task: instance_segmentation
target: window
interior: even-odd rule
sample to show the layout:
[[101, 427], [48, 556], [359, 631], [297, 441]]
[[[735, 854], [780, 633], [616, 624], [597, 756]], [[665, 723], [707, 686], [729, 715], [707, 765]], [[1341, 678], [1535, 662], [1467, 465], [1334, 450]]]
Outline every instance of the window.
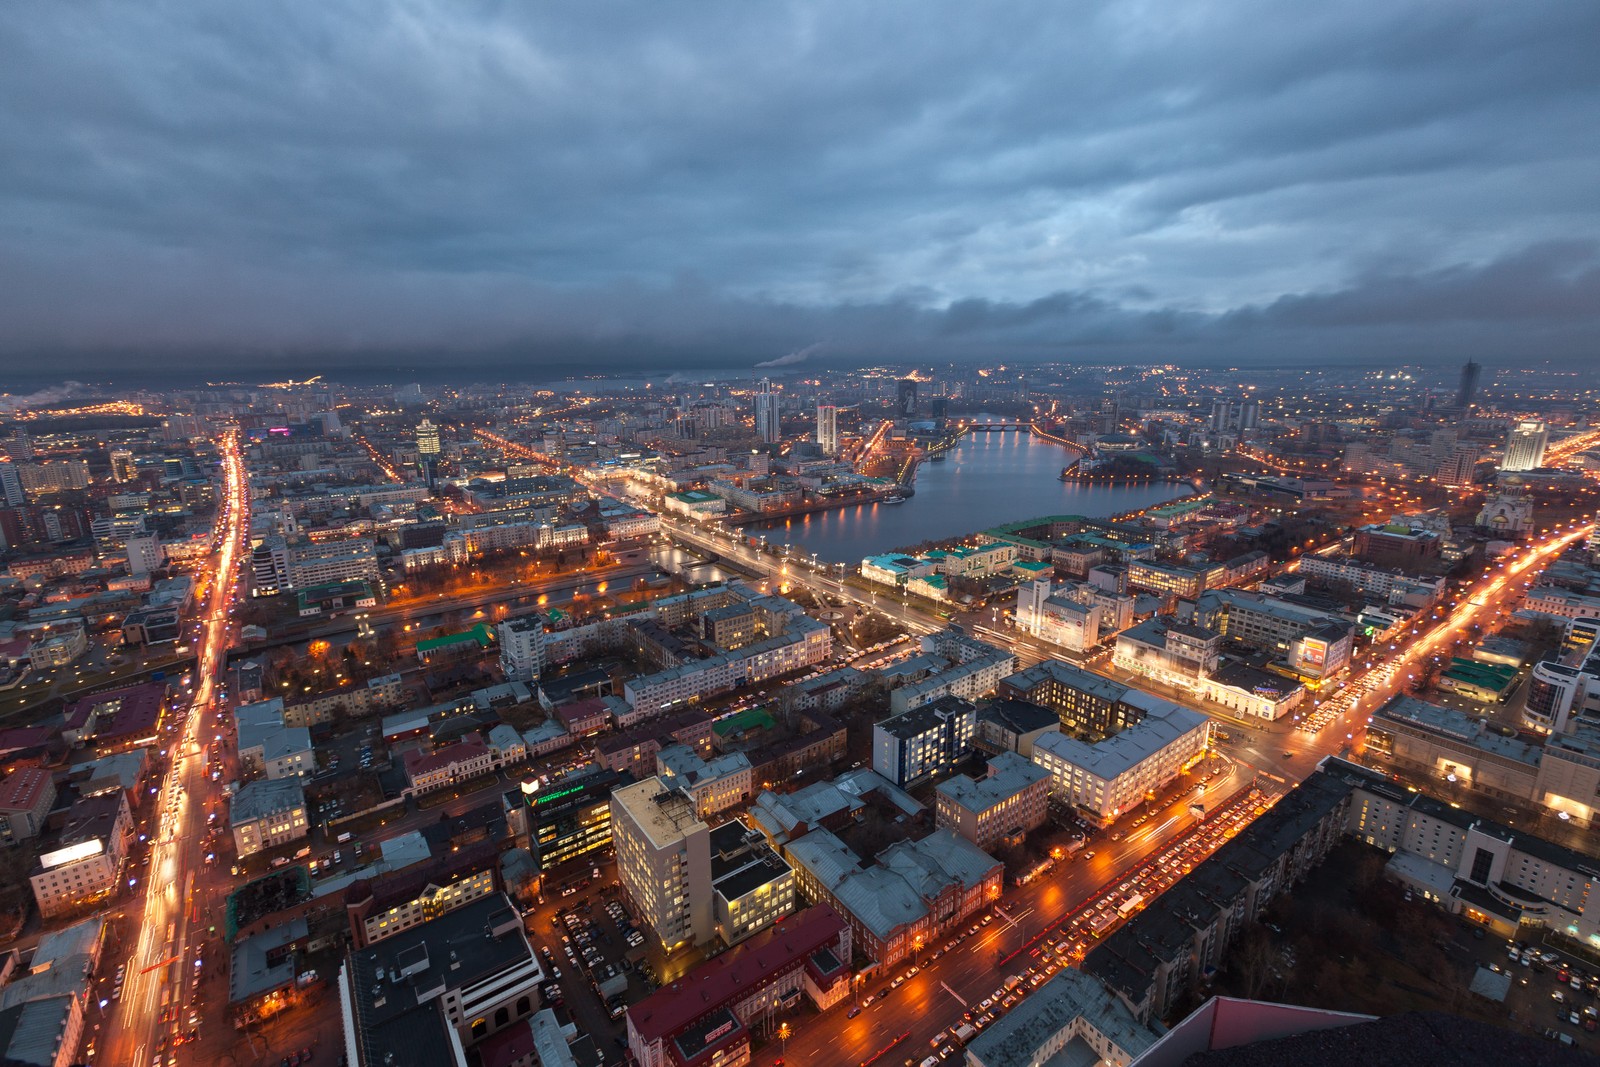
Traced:
[[1471, 874], [1468, 880], [1480, 885], [1486, 884], [1489, 877], [1494, 857], [1490, 851], [1482, 848], [1477, 848], [1473, 861]]

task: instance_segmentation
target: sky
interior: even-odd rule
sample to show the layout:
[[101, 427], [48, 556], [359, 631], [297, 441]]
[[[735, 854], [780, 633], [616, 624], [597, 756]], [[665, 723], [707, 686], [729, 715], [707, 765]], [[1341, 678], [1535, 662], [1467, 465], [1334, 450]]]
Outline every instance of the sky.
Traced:
[[980, 3], [470, 3], [459, 0], [105, 3], [14, 0], [0, 13], [0, 378], [200, 371], [244, 377], [312, 368], [649, 369], [943, 359], [1246, 363], [1597, 361], [1600, 309], [1600, 3], [1408, 0]]

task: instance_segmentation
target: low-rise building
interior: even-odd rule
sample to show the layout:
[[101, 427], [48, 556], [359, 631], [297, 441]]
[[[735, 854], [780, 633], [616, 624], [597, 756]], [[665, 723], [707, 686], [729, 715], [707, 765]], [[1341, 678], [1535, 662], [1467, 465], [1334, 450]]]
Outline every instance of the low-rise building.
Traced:
[[940, 783], [936, 789], [936, 819], [939, 826], [949, 828], [981, 849], [989, 850], [1001, 844], [1018, 845], [1026, 833], [1040, 826], [1046, 818], [1050, 773], [1015, 752], [1004, 752], [989, 759], [986, 776], [975, 779], [960, 774]]
[[627, 1043], [633, 1062], [642, 1067], [698, 1067], [709, 1063], [731, 1067], [748, 1062], [754, 1037], [771, 1037], [776, 1031], [778, 1013], [802, 994], [821, 1012], [850, 996], [851, 927], [832, 908], [822, 905], [811, 908], [735, 947], [627, 1008]]
[[280, 696], [267, 700], [240, 706], [234, 712], [238, 751], [241, 767], [246, 774], [263, 776], [269, 780], [291, 777], [306, 778], [315, 772], [315, 759], [308, 728], [286, 726], [284, 720], [284, 701]]
[[87, 995], [75, 990], [57, 995], [43, 995], [0, 1007], [0, 1062], [31, 1067], [66, 1067], [77, 1062], [77, 1052], [83, 1040]]
[[1007, 677], [1001, 684], [1001, 694], [1051, 710], [1058, 718], [1060, 731], [1095, 738], [1117, 733], [1142, 721], [1152, 708], [1166, 703], [1148, 693], [1060, 660], [1045, 660], [1032, 667]]
[[344, 902], [353, 944], [358, 948], [380, 941], [428, 922], [449, 911], [503, 890], [500, 875], [500, 849], [495, 841], [483, 840], [447, 851], [424, 863], [359, 879], [344, 890]]
[[656, 755], [656, 773], [669, 784], [687, 793], [693, 799], [699, 817], [706, 818], [742, 803], [752, 795], [752, 769], [749, 757], [744, 752], [735, 752], [704, 759], [689, 746], [678, 743], [663, 747]]
[[1276, 896], [1307, 877], [1342, 837], [1351, 809], [1352, 787], [1342, 772], [1349, 765], [1330, 759], [1318, 770], [1142, 910], [1088, 953], [1080, 970], [1108, 987], [1140, 1022], [1163, 1021], [1203, 975], [1222, 965], [1227, 949], [1246, 925], [1257, 920]]
[[54, 826], [40, 838], [38, 858], [29, 877], [40, 915], [48, 919], [93, 905], [111, 896], [118, 884], [120, 871], [134, 827], [125, 793], [118, 791], [79, 800], [69, 808], [59, 826]]
[[974, 1039], [966, 1046], [966, 1067], [1039, 1067], [1044, 1064], [1103, 1064], [1125, 1067], [1159, 1040], [1166, 1030], [1139, 1020], [1124, 1002], [1099, 980], [1076, 969], [1064, 969]]
[[392, 1067], [397, 1064], [465, 1064], [465, 1049], [533, 1015], [540, 1003], [538, 988], [546, 976], [525, 933], [520, 915], [504, 895], [493, 893], [373, 944], [349, 950], [341, 967], [338, 984], [347, 1062], [353, 1067]]
[[1572, 619], [1600, 616], [1600, 596], [1588, 595], [1553, 586], [1539, 586], [1528, 590], [1523, 610], [1562, 619]]
[[712, 830], [710, 836], [712, 889], [714, 894], [714, 919], [716, 934], [725, 945], [732, 946], [781, 920], [793, 910], [795, 893], [793, 872], [789, 865], [767, 842], [760, 832], [753, 830], [740, 820], [731, 820]]
[[1015, 608], [1015, 620], [1018, 628], [1028, 634], [1072, 651], [1085, 651], [1098, 645], [1103, 621], [1103, 607], [1092, 600], [1080, 600], [1067, 593], [1058, 593], [1049, 579], [1041, 579], [1019, 586]]
[[1327, 557], [1307, 553], [1301, 559], [1300, 573], [1312, 580], [1345, 588], [1383, 603], [1413, 607], [1426, 607], [1443, 597], [1446, 583], [1442, 577], [1426, 577], [1409, 574], [1346, 557]]
[[407, 774], [410, 792], [414, 795], [422, 795], [490, 774], [497, 766], [496, 751], [475, 735], [430, 751], [415, 749], [406, 752], [403, 758], [403, 765]]
[[1211, 727], [1208, 717], [1175, 704], [1153, 706], [1141, 722], [1093, 745], [1064, 734], [1042, 736], [1034, 745], [1033, 761], [1050, 776], [1053, 795], [1108, 824], [1156, 792], [1203, 757], [1210, 743]]
[[1198, 596], [1205, 587], [1205, 571], [1197, 568], [1163, 563], [1152, 560], [1131, 560], [1127, 566], [1127, 583], [1130, 588], [1147, 592], [1160, 596], [1191, 600]]
[[283, 702], [282, 717], [284, 725], [291, 727], [308, 727], [334, 721], [337, 715], [362, 716], [397, 707], [405, 700], [405, 687], [401, 674], [395, 673], [369, 679], [365, 685], [327, 691], [293, 703]]
[[1288, 600], [1240, 590], [1221, 589], [1205, 591], [1195, 603], [1194, 622], [1221, 633], [1229, 641], [1281, 657], [1281, 668], [1306, 681], [1318, 684], [1345, 672], [1350, 664], [1354, 641], [1354, 627], [1345, 620]]
[[989, 753], [1014, 752], [1026, 759], [1031, 758], [1034, 742], [1045, 733], [1057, 732], [1060, 728], [1059, 715], [1050, 708], [1024, 700], [1001, 697], [979, 707], [974, 747]]
[[826, 903], [850, 921], [857, 948], [880, 968], [886, 968], [943, 937], [970, 916], [1000, 898], [1004, 869], [998, 861], [949, 829], [940, 829], [920, 841], [900, 841], [881, 852], [873, 863], [867, 866], [836, 834], [819, 828], [788, 844], [787, 851], [802, 896], [815, 903]]
[[260, 779], [246, 784], [232, 798], [229, 818], [238, 856], [243, 858], [260, 851], [302, 839], [308, 836], [308, 823], [302, 786], [299, 778]]
[[51, 773], [40, 767], [19, 767], [0, 782], [0, 844], [11, 844], [38, 836], [44, 828], [46, 818], [54, 804], [57, 793]]
[[1374, 714], [1368, 732], [1368, 750], [1415, 774], [1463, 785], [1507, 801], [1526, 802], [1534, 797], [1542, 756], [1541, 747], [1489, 731], [1482, 719], [1402, 694], [1393, 698]]
[[958, 629], [952, 628], [920, 638], [924, 656], [942, 665], [918, 681], [895, 688], [890, 692], [890, 710], [896, 714], [952, 696], [971, 701], [993, 692], [1000, 682], [1015, 669], [1016, 659], [1014, 654], [968, 636]]
[[668, 494], [663, 498], [662, 505], [664, 511], [692, 518], [699, 518], [725, 514], [729, 503], [722, 497], [711, 493], [693, 490], [683, 492]]
[[154, 680], [90, 694], [69, 704], [65, 710], [61, 736], [68, 744], [76, 746], [92, 744], [102, 752], [125, 751], [150, 745], [158, 739], [167, 704], [168, 690], [165, 680]]

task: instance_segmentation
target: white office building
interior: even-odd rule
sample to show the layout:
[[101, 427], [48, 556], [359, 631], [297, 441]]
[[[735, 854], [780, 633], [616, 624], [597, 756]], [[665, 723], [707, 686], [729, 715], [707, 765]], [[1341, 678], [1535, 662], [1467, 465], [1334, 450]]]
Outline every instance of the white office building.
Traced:
[[1053, 795], [1109, 824], [1166, 785], [1203, 756], [1210, 742], [1211, 720], [1200, 713], [1173, 703], [1152, 707], [1141, 722], [1093, 745], [1063, 734], [1046, 734], [1035, 740], [1032, 761], [1051, 776]]
[[1506, 440], [1504, 457], [1500, 467], [1502, 471], [1516, 472], [1536, 470], [1543, 466], [1548, 439], [1548, 429], [1542, 420], [1522, 420], [1511, 429]]

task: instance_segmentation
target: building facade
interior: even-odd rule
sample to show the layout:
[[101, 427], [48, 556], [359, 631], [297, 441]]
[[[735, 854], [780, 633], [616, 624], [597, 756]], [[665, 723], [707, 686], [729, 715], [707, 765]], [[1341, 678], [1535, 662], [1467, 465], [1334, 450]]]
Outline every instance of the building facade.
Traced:
[[1005, 752], [990, 758], [984, 778], [956, 776], [938, 784], [935, 797], [937, 825], [951, 830], [986, 852], [1002, 844], [1017, 845], [1027, 833], [1043, 824], [1047, 814], [1050, 773], [1017, 753]]
[[614, 790], [611, 797], [611, 824], [619, 881], [639, 916], [668, 952], [681, 946], [705, 944], [714, 934], [714, 923], [709, 826], [696, 815], [693, 801], [659, 778], [654, 777]]

